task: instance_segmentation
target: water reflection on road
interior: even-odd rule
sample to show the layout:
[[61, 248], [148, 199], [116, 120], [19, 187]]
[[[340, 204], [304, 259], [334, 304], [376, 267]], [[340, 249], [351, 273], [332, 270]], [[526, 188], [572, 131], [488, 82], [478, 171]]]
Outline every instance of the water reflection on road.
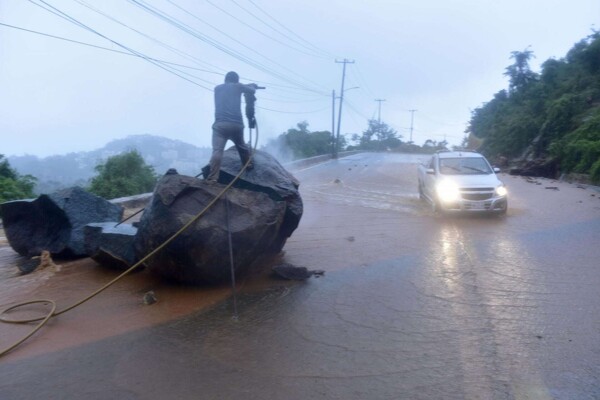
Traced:
[[[564, 218], [559, 215], [567, 200], [546, 198], [541, 214], [538, 200], [544, 190], [523, 181], [509, 181], [509, 189], [517, 193], [507, 218], [439, 218], [417, 200], [415, 156], [363, 154], [313, 167], [297, 172], [306, 208], [301, 225], [285, 246], [284, 261], [326, 271], [324, 277], [297, 284], [262, 278], [244, 283], [238, 300], [240, 320], [231, 319], [231, 300], [220, 303], [209, 311], [192, 312], [173, 321], [108, 338], [74, 348], [0, 366], [0, 376], [9, 378], [1, 387], [9, 398], [37, 398], [59, 390], [50, 383], [36, 380], [45, 369], [62, 372], [61, 379], [77, 394], [84, 377], [88, 398], [146, 398], [308, 399], [317, 398], [352, 399], [591, 399], [600, 397], [600, 321], [597, 317], [600, 249], [596, 242], [600, 234], [600, 213], [578, 191], [571, 194], [580, 211]], [[557, 216], [552, 222], [545, 216], [550, 208]]]

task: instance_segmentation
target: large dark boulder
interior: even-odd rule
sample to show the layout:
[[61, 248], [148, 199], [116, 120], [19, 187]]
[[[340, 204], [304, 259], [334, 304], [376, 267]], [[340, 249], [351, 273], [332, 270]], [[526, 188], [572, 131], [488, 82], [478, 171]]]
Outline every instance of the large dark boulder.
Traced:
[[[228, 227], [231, 232], [235, 273], [245, 273], [254, 261], [265, 255], [278, 253], [299, 223], [302, 213], [302, 201], [297, 189], [298, 183], [274, 158], [265, 153], [260, 153], [255, 159], [255, 169], [248, 172], [193, 225], [145, 263], [148, 268], [169, 279], [186, 283], [218, 283], [231, 279], [228, 234]], [[210, 185], [201, 179], [175, 174], [167, 174], [158, 182], [151, 201], [139, 222], [135, 245], [138, 259], [142, 258], [179, 230], [217, 196], [226, 187], [220, 184]], [[239, 170], [240, 164], [238, 153], [227, 150], [218, 182], [228, 183]]]
[[137, 261], [134, 249], [134, 242], [137, 231], [135, 227], [130, 224], [117, 224], [113, 222], [87, 224], [84, 228], [85, 246], [86, 253], [93, 259], [100, 264], [119, 270], [125, 270], [132, 266]]
[[[286, 202], [286, 212], [282, 225], [279, 240], [275, 245], [277, 252], [282, 249], [287, 239], [297, 227], [303, 212], [303, 205], [301, 197], [298, 191], [299, 181], [289, 172], [270, 154], [256, 149], [253, 156], [253, 169], [245, 171], [240, 179], [235, 182], [234, 187], [268, 194], [274, 200]], [[218, 181], [224, 184], [230, 183], [239, 172], [242, 166], [239, 156], [233, 145], [224, 153]], [[207, 177], [211, 167], [207, 165], [202, 169], [203, 177]]]
[[87, 192], [78, 186], [56, 192], [48, 195], [44, 194], [35, 199], [18, 200], [6, 202], [0, 205], [5, 232], [10, 245], [18, 253], [25, 256], [32, 256], [39, 255], [42, 250], [48, 250], [51, 254], [66, 257], [87, 256], [84, 245], [84, 226], [89, 223], [94, 222], [120, 221], [123, 214], [123, 208], [113, 204], [102, 198]]

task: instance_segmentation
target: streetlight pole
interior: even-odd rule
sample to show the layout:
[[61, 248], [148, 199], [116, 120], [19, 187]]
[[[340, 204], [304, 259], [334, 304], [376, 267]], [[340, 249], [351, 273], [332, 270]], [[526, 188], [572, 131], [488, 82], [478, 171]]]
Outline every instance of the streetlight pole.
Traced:
[[337, 130], [335, 144], [335, 154], [334, 158], [338, 158], [340, 128], [341, 126], [341, 120], [343, 100], [344, 90], [345, 78], [346, 64], [350, 63], [351, 64], [355, 62], [345, 59], [342, 61], [335, 60], [336, 63], [343, 63], [343, 71], [341, 87], [341, 91], [339, 108]]
[[414, 142], [413, 141], [413, 131], [414, 113], [414, 112], [418, 111], [415, 109], [412, 109], [408, 111], [411, 112], [411, 118], [410, 135], [410, 143]]
[[335, 90], [332, 90], [332, 122], [331, 139], [332, 141], [331, 146], [332, 158], [337, 158], [336, 150], [335, 129], [335, 98], [336, 100], [335, 94]]
[[[338, 139], [336, 142], [335, 127], [335, 100], [337, 99], [341, 99], [341, 95], [340, 97], [336, 97], [335, 94], [335, 90], [333, 90], [332, 93], [332, 149], [332, 158], [337, 158], [337, 149], [339, 142], [339, 121], [338, 124]], [[344, 89], [344, 92], [354, 89], [358, 89], [361, 88], [357, 86], [346, 89]]]
[[379, 103], [378, 106], [378, 124], [381, 125], [381, 103], [387, 100], [383, 99], [375, 99], [375, 101]]

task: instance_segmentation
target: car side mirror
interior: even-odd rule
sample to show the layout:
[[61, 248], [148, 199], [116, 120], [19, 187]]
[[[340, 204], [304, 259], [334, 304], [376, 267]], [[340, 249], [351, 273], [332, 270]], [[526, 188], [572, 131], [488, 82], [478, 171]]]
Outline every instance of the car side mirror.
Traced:
[[435, 170], [431, 168], [429, 168], [426, 170], [426, 174], [433, 175], [435, 174]]
[[499, 173], [501, 172], [500, 168], [496, 167], [494, 167], [493, 170], [495, 173]]

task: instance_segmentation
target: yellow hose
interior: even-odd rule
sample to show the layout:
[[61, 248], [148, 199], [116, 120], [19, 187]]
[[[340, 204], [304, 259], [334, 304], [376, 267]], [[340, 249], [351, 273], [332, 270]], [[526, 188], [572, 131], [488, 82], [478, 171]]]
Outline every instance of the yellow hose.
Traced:
[[[33, 300], [17, 304], [7, 308], [0, 312], [0, 322], [19, 324], [41, 321], [31, 332], [10, 346], [0, 351], [0, 358], [20, 345], [44, 326], [50, 318], [60, 315], [75, 308], [91, 299], [127, 275], [161, 250], [186, 230], [194, 223], [224, 195], [242, 175], [252, 161], [258, 141], [258, 125], [255, 126], [257, 132], [254, 147], [248, 160], [242, 167], [240, 171], [230, 183], [202, 210], [174, 234], [128, 269], [94, 292], [81, 300], [62, 310], [56, 312], [56, 303], [52, 300]], [[26, 319], [7, 319], [4, 315], [8, 312], [17, 308], [34, 303], [44, 303], [52, 305], [50, 312], [45, 317], [41, 317]]]

